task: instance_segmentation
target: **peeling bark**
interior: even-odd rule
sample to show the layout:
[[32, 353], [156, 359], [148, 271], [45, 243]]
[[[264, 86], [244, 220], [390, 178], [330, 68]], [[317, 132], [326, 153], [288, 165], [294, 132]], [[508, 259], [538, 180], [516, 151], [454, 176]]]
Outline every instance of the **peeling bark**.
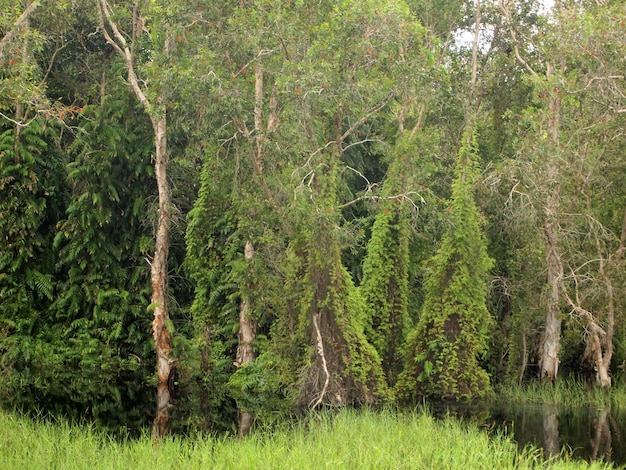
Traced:
[[157, 185], [159, 205], [158, 210], [158, 223], [155, 235], [155, 252], [151, 264], [151, 285], [152, 289], [151, 304], [153, 308], [153, 337], [157, 359], [157, 406], [152, 428], [152, 438], [154, 443], [169, 432], [170, 411], [173, 406], [169, 384], [174, 362], [171, 356], [172, 343], [169, 322], [167, 272], [169, 248], [169, 235], [171, 220], [170, 201], [171, 197], [167, 169], [168, 163], [167, 132], [167, 120], [165, 106], [152, 106], [139, 83], [135, 70], [134, 41], [142, 32], [142, 22], [137, 3], [133, 12], [133, 27], [132, 40], [130, 45], [112, 18], [110, 8], [106, 0], [97, 0], [99, 26], [106, 40], [124, 61], [130, 87], [150, 118], [154, 133], [155, 155], [155, 176]]
[[545, 329], [542, 337], [540, 362], [542, 378], [549, 380], [556, 379], [560, 362], [558, 354], [560, 348], [561, 314], [559, 306], [559, 294], [563, 271], [558, 250], [558, 239], [555, 218], [555, 202], [548, 200], [546, 219], [544, 223], [544, 232], [546, 252], [547, 274], [547, 282], [549, 290]]
[[155, 252], [151, 265], [152, 304], [154, 308], [153, 329], [153, 336], [157, 358], [157, 374], [158, 378], [157, 393], [157, 407], [152, 432], [153, 440], [161, 437], [167, 434], [169, 430], [170, 410], [173, 407], [169, 382], [174, 360], [171, 356], [171, 334], [168, 327], [169, 317], [167, 290], [167, 271], [169, 247], [169, 233], [171, 220], [170, 207], [170, 188], [167, 176], [167, 166], [168, 162], [166, 132], [166, 117], [164, 113], [160, 119], [153, 119], [156, 151], [155, 162], [155, 173], [157, 181], [159, 200], [158, 225], [155, 240]]
[[[244, 297], [241, 302], [240, 306], [239, 319], [238, 346], [235, 367], [241, 367], [254, 362], [255, 356], [253, 344], [256, 336], [256, 328], [254, 320], [251, 317], [251, 303], [249, 297]], [[239, 437], [243, 437], [249, 434], [254, 418], [253, 414], [239, 406], [238, 417], [238, 429]], [[247, 262], [251, 262], [254, 256], [254, 248], [251, 242], [247, 241], [245, 247], [244, 256]]]
[[[559, 305], [560, 299], [560, 288], [563, 278], [563, 269], [559, 249], [559, 231], [558, 218], [560, 210], [560, 177], [557, 164], [553, 160], [557, 155], [549, 155], [550, 161], [547, 171], [547, 193], [543, 225], [543, 230], [546, 254], [547, 274], [547, 283], [549, 291], [545, 328], [542, 340], [540, 362], [542, 378], [548, 380], [556, 379], [560, 362], [558, 355], [560, 349], [561, 313]], [[552, 89], [548, 112], [547, 131], [550, 145], [548, 151], [555, 154], [559, 151], [561, 108], [560, 93], [558, 89]], [[548, 63], [546, 75], [548, 79], [555, 73], [552, 65]]]

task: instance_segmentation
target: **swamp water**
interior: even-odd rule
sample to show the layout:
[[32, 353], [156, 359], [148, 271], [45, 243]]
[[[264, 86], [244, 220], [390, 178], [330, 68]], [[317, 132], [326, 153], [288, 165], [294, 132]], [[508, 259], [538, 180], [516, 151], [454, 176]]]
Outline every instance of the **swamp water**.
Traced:
[[435, 416], [451, 416], [473, 422], [492, 433], [503, 433], [512, 437], [521, 449], [530, 444], [543, 449], [544, 457], [548, 458], [560, 454], [562, 449], [573, 458], [589, 461], [600, 460], [613, 463], [617, 466], [626, 466], [626, 412], [619, 413], [592, 408], [569, 408], [552, 405], [505, 405], [501, 404], [481, 407], [465, 406], [434, 406], [433, 411]]

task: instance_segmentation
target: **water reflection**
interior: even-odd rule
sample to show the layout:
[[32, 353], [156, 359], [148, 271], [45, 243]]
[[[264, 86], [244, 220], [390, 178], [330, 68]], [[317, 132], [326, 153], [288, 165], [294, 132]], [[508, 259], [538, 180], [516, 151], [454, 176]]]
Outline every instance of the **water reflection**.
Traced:
[[494, 405], [486, 407], [448, 405], [434, 408], [435, 416], [450, 415], [470, 420], [494, 432], [504, 432], [512, 436], [521, 448], [530, 444], [543, 449], [544, 458], [549, 458], [559, 455], [563, 449], [575, 458], [587, 460], [601, 460], [619, 465], [626, 465], [626, 443], [623, 438], [626, 427], [626, 413], [613, 413], [609, 410], [599, 410], [592, 408], [568, 408], [551, 405]]
[[592, 446], [591, 459], [596, 460], [603, 459], [608, 462], [612, 461], [611, 457], [612, 455], [612, 437], [609, 422], [609, 414], [608, 410], [601, 410], [594, 424], [595, 431]]
[[545, 409], [543, 421], [543, 440], [544, 458], [548, 459], [557, 455], [560, 453], [561, 447], [559, 441], [558, 421], [556, 408], [552, 406], [553, 407], [546, 407]]

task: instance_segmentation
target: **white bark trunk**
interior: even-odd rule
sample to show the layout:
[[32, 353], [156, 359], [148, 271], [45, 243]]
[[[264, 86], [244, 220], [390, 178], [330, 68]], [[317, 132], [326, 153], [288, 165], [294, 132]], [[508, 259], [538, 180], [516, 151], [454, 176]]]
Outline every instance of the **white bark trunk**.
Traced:
[[[561, 314], [559, 303], [560, 299], [560, 289], [563, 278], [563, 269], [559, 249], [559, 228], [558, 221], [560, 209], [560, 177], [557, 163], [553, 161], [558, 153], [560, 137], [560, 96], [558, 90], [552, 90], [547, 125], [547, 130], [550, 141], [549, 152], [556, 155], [549, 155], [550, 161], [547, 170], [546, 186], [547, 193], [543, 227], [546, 254], [547, 272], [547, 280], [549, 291], [545, 328], [542, 343], [540, 363], [542, 376], [543, 379], [552, 380], [556, 379], [560, 362], [558, 355], [560, 348]], [[548, 63], [546, 73], [549, 79], [554, 73], [552, 65]]]
[[153, 336], [157, 358], [157, 374], [158, 378], [157, 393], [157, 407], [152, 432], [153, 439], [157, 439], [167, 434], [169, 429], [169, 412], [172, 407], [171, 392], [169, 388], [169, 379], [172, 372], [173, 362], [171, 355], [171, 333], [168, 328], [169, 318], [167, 284], [167, 273], [169, 246], [169, 232], [171, 220], [170, 209], [170, 188], [167, 173], [167, 166], [168, 162], [166, 132], [166, 114], [158, 119], [153, 119], [156, 153], [155, 170], [159, 199], [158, 224], [155, 239], [155, 252], [151, 266], [151, 275], [153, 315]]
[[[171, 356], [171, 333], [169, 329], [169, 319], [167, 281], [169, 245], [169, 234], [171, 221], [170, 204], [171, 195], [167, 173], [168, 159], [167, 136], [167, 121], [165, 107], [153, 107], [139, 84], [135, 71], [133, 49], [133, 43], [129, 44], [113, 20], [107, 0], [97, 0], [100, 29], [108, 42], [125, 62], [130, 87], [150, 118], [153, 127], [155, 148], [155, 173], [159, 201], [157, 230], [155, 234], [155, 251], [151, 266], [151, 281], [152, 291], [151, 302], [153, 309], [153, 337], [157, 359], [157, 373], [158, 379], [156, 412], [152, 429], [153, 442], [168, 433], [170, 420], [169, 411], [173, 407], [169, 383], [174, 361]], [[135, 7], [132, 40], [142, 33], [137, 27], [140, 22], [140, 12]]]
[[552, 216], [548, 213], [547, 220], [544, 224], [544, 231], [546, 250], [547, 274], [547, 280], [549, 291], [545, 328], [542, 340], [540, 364], [543, 379], [552, 380], [556, 379], [560, 362], [558, 355], [560, 347], [561, 315], [559, 304], [559, 293], [562, 277], [562, 268], [558, 250], [558, 240]]

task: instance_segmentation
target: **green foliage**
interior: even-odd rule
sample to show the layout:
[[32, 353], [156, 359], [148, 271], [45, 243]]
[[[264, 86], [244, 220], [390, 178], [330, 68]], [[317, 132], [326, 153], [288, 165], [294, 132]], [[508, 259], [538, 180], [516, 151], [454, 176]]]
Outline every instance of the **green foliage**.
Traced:
[[395, 201], [383, 205], [375, 220], [372, 230], [372, 235], [367, 246], [367, 255], [364, 261], [363, 272], [363, 279], [360, 289], [366, 308], [367, 321], [365, 327], [370, 341], [375, 347], [383, 362], [383, 367], [389, 384], [394, 384], [401, 365], [400, 348], [405, 338], [408, 319], [408, 252], [409, 241], [408, 226], [410, 218], [408, 208]]
[[[55, 223], [56, 234], [47, 227], [31, 225], [32, 234], [47, 242], [34, 245], [46, 250], [53, 261], [48, 275], [42, 273], [37, 260], [25, 258], [23, 262], [29, 264], [22, 287], [35, 289], [43, 300], [37, 308], [29, 307], [21, 324], [16, 321], [21, 310], [12, 307], [12, 327], [5, 340], [3, 361], [11, 366], [9, 386], [12, 403], [26, 410], [37, 410], [94, 420], [113, 428], [136, 428], [144, 423], [149, 413], [146, 406], [152, 394], [146, 386], [151, 348], [149, 321], [144, 311], [150, 294], [148, 274], [140, 239], [151, 230], [142, 223], [143, 202], [153, 185], [147, 155], [151, 148], [145, 125], [127, 107], [128, 100], [105, 101], [100, 106], [86, 109], [80, 136], [68, 150], [74, 159], [67, 165], [67, 180], [70, 187], [64, 195], [68, 200], [66, 218]], [[46, 169], [33, 169], [30, 178], [50, 182]]]
[[[284, 414], [291, 411], [290, 406], [294, 399], [293, 390], [284, 380], [284, 376], [281, 372], [281, 358], [275, 357], [272, 352], [265, 352], [255, 359], [252, 363], [244, 365], [238, 369], [229, 379], [227, 386], [230, 396], [235, 399], [239, 407], [244, 410], [252, 413], [261, 420], [275, 414]], [[256, 337], [257, 348], [262, 338]]]
[[[311, 406], [358, 405], [384, 402], [404, 366], [397, 388], [404, 401], [422, 397], [467, 399], [489, 393], [489, 382], [506, 375], [509, 383], [527, 379], [536, 365], [545, 313], [545, 260], [541, 229], [546, 197], [559, 187], [558, 221], [566, 288], [576, 292], [608, 334], [607, 290], [598, 265], [601, 258], [613, 283], [616, 316], [612, 375], [619, 383], [625, 351], [623, 221], [626, 200], [624, 148], [624, 8], [620, 2], [562, 2], [549, 22], [532, 1], [518, 2], [509, 22], [493, 5], [483, 5], [484, 45], [481, 51], [480, 141], [459, 148], [469, 79], [468, 48], [453, 44], [456, 33], [474, 23], [472, 5], [460, 1], [416, 0], [201, 2], [140, 1], [143, 17], [133, 48], [139, 83], [158, 112], [167, 112], [172, 218], [169, 285], [176, 366], [171, 386], [177, 403], [174, 430], [233, 430], [238, 406], [264, 418]], [[77, 1], [43, 2], [0, 56], [0, 325], [0, 400], [7, 405], [89, 419], [117, 429], [144, 425], [153, 409], [149, 262], [157, 216], [151, 156], [153, 135], [143, 109], [132, 106], [123, 64], [98, 28], [94, 5]], [[587, 324], [575, 315], [563, 323], [561, 363], [580, 373]], [[254, 363], [236, 368], [238, 314], [243, 299], [249, 302], [257, 333]], [[109, 2], [121, 30], [131, 33], [134, 13], [130, 1]], [[9, 32], [27, 2], [3, 1], [0, 30]], [[480, 213], [489, 220], [489, 254], [496, 260], [491, 294], [485, 292], [490, 260]], [[254, 259], [244, 259], [245, 242], [255, 245]], [[545, 179], [546, 160], [556, 172], [552, 182]], [[558, 126], [560, 140], [552, 142], [548, 132]], [[263, 71], [263, 91], [257, 96], [258, 76]], [[479, 165], [486, 167], [486, 178], [478, 182]]]
[[474, 187], [477, 175], [477, 158], [475, 137], [468, 130], [459, 153], [456, 178], [452, 190], [449, 225], [436, 255], [432, 260], [427, 278], [424, 304], [419, 323], [408, 339], [405, 368], [399, 379], [397, 387], [399, 397], [404, 400], [413, 400], [422, 396], [443, 399], [467, 400], [471, 398], [485, 396], [489, 390], [489, 378], [478, 362], [486, 350], [493, 321], [486, 307], [486, 280], [493, 261], [487, 254], [487, 242], [482, 231], [479, 212], [474, 201]]
[[185, 269], [195, 285], [194, 299], [190, 310], [202, 357], [201, 361], [191, 358], [191, 375], [198, 388], [195, 392], [198, 396], [198, 403], [191, 404], [191, 409], [184, 411], [192, 415], [198, 414], [198, 406], [205, 415], [203, 426], [212, 429], [228, 429], [234, 424], [236, 407], [226, 385], [235, 370], [233, 363], [236, 351], [236, 334], [238, 326], [239, 297], [238, 293], [239, 279], [232, 269], [242, 257], [243, 246], [236, 225], [236, 218], [230, 205], [229, 174], [230, 168], [211, 158], [206, 161], [201, 174], [198, 196], [188, 216], [186, 239], [187, 252], [185, 260]]
[[[56, 292], [55, 259], [52, 244], [62, 207], [60, 203], [66, 189], [63, 181], [64, 173], [60, 156], [53, 148], [58, 135], [55, 129], [38, 118], [18, 132], [11, 128], [5, 129], [0, 136], [0, 235], [3, 245], [0, 255], [0, 345], [0, 359], [3, 370], [8, 376], [3, 387], [9, 396], [14, 383], [12, 374], [19, 370], [19, 363], [22, 359], [21, 348], [31, 343], [40, 326], [40, 319]], [[20, 340], [28, 338], [23, 345]]]

